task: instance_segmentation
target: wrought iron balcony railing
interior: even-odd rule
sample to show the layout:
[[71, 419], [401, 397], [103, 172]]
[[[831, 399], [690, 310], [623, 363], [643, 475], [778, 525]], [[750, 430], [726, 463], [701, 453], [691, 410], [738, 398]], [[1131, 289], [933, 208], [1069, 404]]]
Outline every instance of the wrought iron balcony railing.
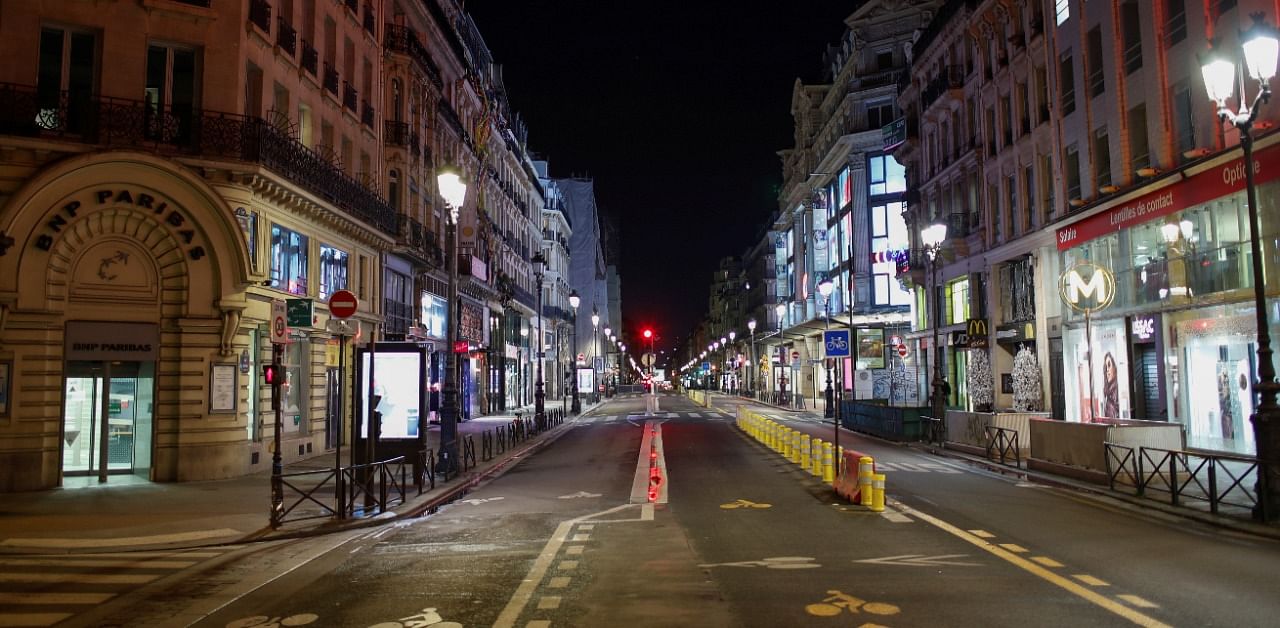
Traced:
[[276, 44], [290, 56], [295, 56], [297, 48], [297, 35], [296, 31], [284, 17], [280, 16], [277, 21], [277, 31]]
[[249, 7], [249, 21], [265, 32], [270, 32], [270, 28], [271, 6], [268, 0], [250, 0]]
[[186, 107], [157, 108], [141, 101], [67, 92], [39, 92], [34, 87], [0, 82], [0, 135], [37, 137], [109, 147], [132, 147], [177, 157], [192, 156], [257, 163], [316, 195], [350, 215], [388, 233], [396, 233], [395, 212], [378, 193], [364, 186], [322, 156], [260, 118]]
[[408, 55], [418, 64], [435, 86], [440, 90], [444, 85], [438, 68], [417, 36], [411, 29], [405, 26], [387, 23], [385, 27], [385, 34], [384, 38], [387, 49], [393, 52]]
[[318, 62], [318, 52], [307, 39], [302, 39], [302, 53], [300, 63], [303, 70], [309, 73], [313, 76], [317, 76]]
[[375, 111], [369, 100], [363, 100], [361, 104], [361, 120], [362, 124], [371, 129], [373, 128], [375, 119]]
[[339, 80], [339, 75], [337, 71], [329, 62], [325, 62], [324, 67], [323, 88], [336, 96], [338, 94]]
[[343, 98], [342, 98], [344, 107], [354, 112], [358, 110], [358, 91], [348, 82], [344, 81], [343, 84]]

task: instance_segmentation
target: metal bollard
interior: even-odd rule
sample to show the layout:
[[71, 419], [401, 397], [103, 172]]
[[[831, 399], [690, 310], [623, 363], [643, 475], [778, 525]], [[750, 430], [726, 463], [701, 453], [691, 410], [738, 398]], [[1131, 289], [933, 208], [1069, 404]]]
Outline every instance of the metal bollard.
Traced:
[[801, 435], [800, 458], [799, 463], [802, 470], [808, 470], [810, 465], [811, 457], [811, 438], [808, 434]]
[[872, 474], [873, 481], [872, 488], [873, 496], [871, 506], [872, 512], [882, 512], [885, 508], [885, 486], [886, 476], [883, 474]]
[[824, 483], [831, 485], [834, 484], [834, 477], [835, 479], [833, 460], [833, 444], [823, 442], [823, 456], [822, 475]]

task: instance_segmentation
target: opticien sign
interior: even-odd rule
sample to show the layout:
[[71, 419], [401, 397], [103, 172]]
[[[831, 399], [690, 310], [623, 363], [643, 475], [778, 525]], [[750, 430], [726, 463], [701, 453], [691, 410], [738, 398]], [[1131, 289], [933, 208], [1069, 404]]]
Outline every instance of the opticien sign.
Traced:
[[1113, 273], [1108, 268], [1086, 262], [1075, 265], [1065, 271], [1060, 277], [1059, 288], [1062, 299], [1072, 309], [1088, 313], [1102, 310], [1108, 307], [1114, 299], [1116, 286]]

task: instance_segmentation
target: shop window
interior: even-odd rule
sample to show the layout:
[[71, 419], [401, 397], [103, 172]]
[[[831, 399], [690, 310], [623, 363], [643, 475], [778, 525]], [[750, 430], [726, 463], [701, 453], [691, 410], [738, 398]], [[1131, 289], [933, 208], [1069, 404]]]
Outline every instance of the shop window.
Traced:
[[308, 407], [311, 396], [310, 385], [310, 342], [305, 338], [295, 338], [286, 347], [283, 359], [286, 378], [282, 387], [283, 433], [303, 435], [309, 433], [308, 418]]
[[414, 300], [412, 295], [413, 281], [410, 276], [387, 268], [384, 277], [385, 292], [383, 302], [384, 326], [385, 332], [389, 337], [402, 338], [407, 334], [415, 313], [413, 307]]
[[946, 324], [962, 324], [970, 318], [970, 284], [967, 277], [947, 283], [947, 305]]
[[319, 299], [326, 302], [333, 293], [339, 290], [344, 290], [348, 288], [349, 254], [339, 249], [325, 245], [320, 246], [320, 276]]
[[306, 295], [308, 291], [308, 240], [306, 236], [281, 226], [272, 224], [271, 261], [271, 287], [297, 295]]

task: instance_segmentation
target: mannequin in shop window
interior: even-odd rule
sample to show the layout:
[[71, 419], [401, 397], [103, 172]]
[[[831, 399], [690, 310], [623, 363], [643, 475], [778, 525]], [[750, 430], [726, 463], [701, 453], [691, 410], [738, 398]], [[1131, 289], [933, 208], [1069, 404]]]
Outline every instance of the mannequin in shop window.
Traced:
[[1118, 369], [1112, 353], [1108, 352], [1104, 355], [1103, 369], [1104, 379], [1103, 394], [1104, 404], [1102, 409], [1101, 416], [1109, 418], [1119, 418], [1119, 400]]

